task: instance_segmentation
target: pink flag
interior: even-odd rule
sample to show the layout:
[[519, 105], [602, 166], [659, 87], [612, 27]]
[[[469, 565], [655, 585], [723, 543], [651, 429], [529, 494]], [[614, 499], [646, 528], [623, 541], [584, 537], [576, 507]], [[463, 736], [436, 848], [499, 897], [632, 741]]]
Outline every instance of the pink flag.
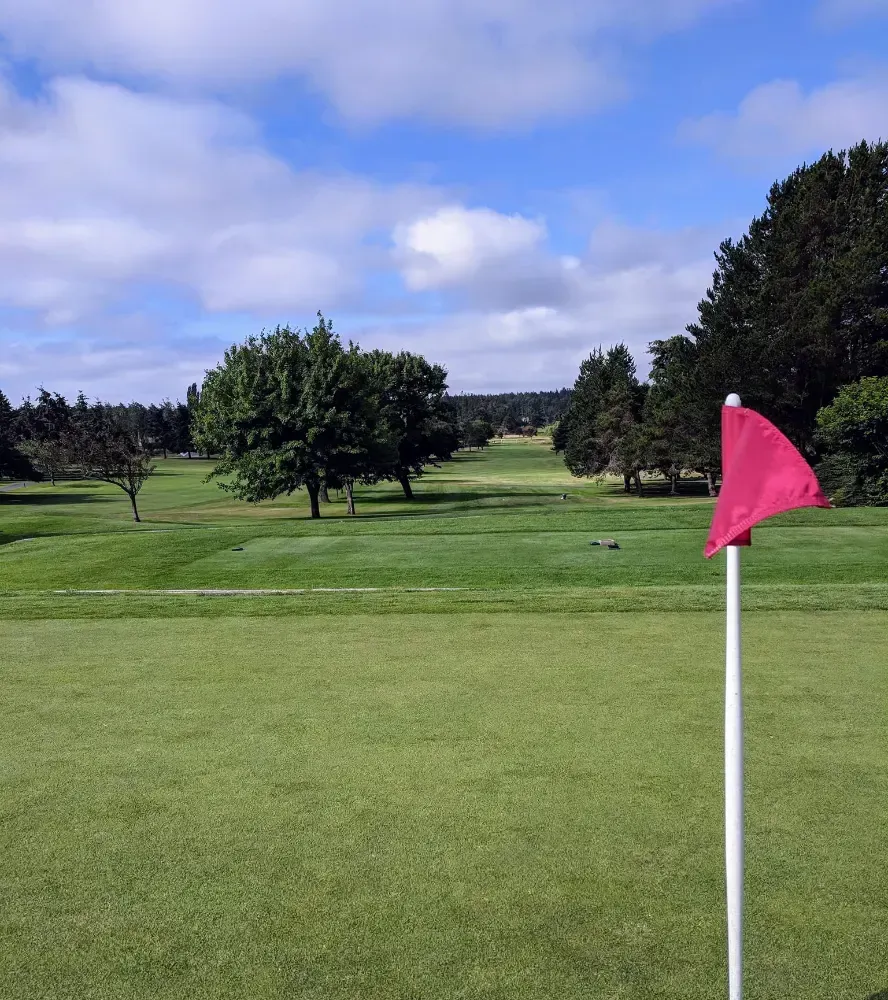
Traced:
[[810, 466], [794, 446], [771, 422], [755, 411], [739, 406], [724, 406], [722, 410], [722, 486], [716, 505], [704, 554], [708, 559], [726, 545], [751, 545], [751, 527], [767, 518], [786, 511], [807, 506], [830, 507]]

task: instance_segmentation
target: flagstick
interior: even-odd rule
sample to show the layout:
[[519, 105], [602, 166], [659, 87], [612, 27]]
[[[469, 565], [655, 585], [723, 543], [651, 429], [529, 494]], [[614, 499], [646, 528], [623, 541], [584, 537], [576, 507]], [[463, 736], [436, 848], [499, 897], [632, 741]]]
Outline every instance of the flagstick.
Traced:
[[[727, 581], [725, 721], [725, 828], [729, 990], [729, 1000], [742, 1000], [742, 948], [744, 848], [743, 783], [743, 721], [741, 655], [740, 548], [728, 545], [727, 550]], [[726, 406], [740, 406], [740, 398], [732, 393], [725, 401]]]

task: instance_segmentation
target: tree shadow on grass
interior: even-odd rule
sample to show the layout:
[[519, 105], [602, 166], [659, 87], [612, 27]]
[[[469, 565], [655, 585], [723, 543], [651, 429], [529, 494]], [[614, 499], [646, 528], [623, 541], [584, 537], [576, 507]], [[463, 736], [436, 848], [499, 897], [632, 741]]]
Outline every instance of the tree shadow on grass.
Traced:
[[505, 491], [475, 490], [441, 491], [416, 492], [410, 500], [397, 493], [369, 494], [364, 498], [364, 502], [376, 505], [410, 505], [437, 506], [437, 505], [458, 503], [464, 505], [491, 500], [501, 500], [507, 503], [511, 498], [525, 498], [530, 497], [542, 499], [548, 496], [557, 496], [554, 492], [549, 494], [538, 491], [518, 491], [510, 489]]
[[[671, 491], [671, 483], [664, 480], [642, 480], [643, 492], [641, 499], [656, 499], [709, 498], [708, 485], [706, 479], [687, 479], [677, 481], [675, 495]], [[605, 491], [604, 495], [610, 498], [623, 497], [627, 499], [638, 498], [638, 494], [633, 484], [631, 491], [626, 493], [622, 484], [609, 482], [602, 485]]]
[[55, 492], [43, 491], [31, 493], [24, 491], [13, 491], [6, 493], [0, 493], [0, 507], [22, 511], [35, 507], [58, 505], [72, 505], [111, 502], [117, 501], [118, 498], [110, 494], [94, 492], [66, 492]]
[[450, 459], [440, 461], [435, 465], [429, 462], [429, 467], [435, 467], [445, 471], [448, 467], [452, 468], [456, 465], [472, 462], [484, 461], [487, 452], [475, 450], [477, 451], [465, 451], [455, 452]]
[[866, 1000], [888, 1000], [888, 988], [885, 989], [873, 994], [866, 998]]

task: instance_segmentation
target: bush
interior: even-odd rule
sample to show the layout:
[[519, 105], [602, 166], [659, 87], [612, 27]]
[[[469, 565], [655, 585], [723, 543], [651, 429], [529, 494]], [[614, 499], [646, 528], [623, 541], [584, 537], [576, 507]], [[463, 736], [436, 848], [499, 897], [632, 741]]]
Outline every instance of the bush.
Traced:
[[836, 506], [888, 506], [888, 378], [869, 377], [842, 388], [833, 403], [819, 411], [817, 418], [817, 442], [824, 457], [816, 469], [822, 488]]

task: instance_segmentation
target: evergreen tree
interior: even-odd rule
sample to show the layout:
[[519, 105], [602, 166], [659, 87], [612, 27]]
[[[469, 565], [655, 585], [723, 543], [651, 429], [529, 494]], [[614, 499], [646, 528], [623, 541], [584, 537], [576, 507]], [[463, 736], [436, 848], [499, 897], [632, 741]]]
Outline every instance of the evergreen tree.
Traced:
[[16, 415], [4, 393], [0, 390], [0, 477], [4, 477], [27, 480], [39, 480], [41, 476], [39, 471], [35, 469], [29, 458], [21, 450], [19, 446], [19, 436]]
[[571, 402], [558, 430], [556, 446], [564, 452], [566, 465], [573, 475], [591, 477], [615, 474], [623, 476], [625, 490], [629, 490], [634, 478], [638, 492], [642, 492], [641, 471], [647, 467], [649, 443], [642, 417], [646, 388], [639, 383], [633, 358], [625, 344], [617, 344], [604, 353], [600, 348], [583, 361], [571, 397]]
[[772, 186], [763, 215], [753, 220], [747, 234], [736, 243], [725, 240], [717, 255], [713, 283], [699, 307], [699, 319], [687, 328], [698, 348], [699, 384], [706, 412], [717, 414], [727, 391], [739, 391], [745, 403], [773, 418], [800, 448], [812, 452], [817, 411], [832, 401], [841, 386], [868, 376], [888, 375], [888, 143], [863, 143], [846, 152], [830, 153]]

